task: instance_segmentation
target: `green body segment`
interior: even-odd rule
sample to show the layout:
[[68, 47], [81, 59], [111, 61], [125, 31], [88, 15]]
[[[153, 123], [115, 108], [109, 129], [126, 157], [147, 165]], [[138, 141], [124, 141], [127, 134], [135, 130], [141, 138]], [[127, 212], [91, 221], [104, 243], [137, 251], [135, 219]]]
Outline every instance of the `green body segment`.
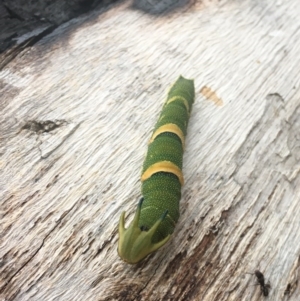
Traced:
[[[159, 172], [154, 174], [142, 183], [142, 193], [144, 200], [141, 210], [141, 214], [139, 222], [139, 226], [144, 229], [150, 229], [157, 220], [161, 217], [164, 212], [168, 211], [166, 218], [161, 223], [152, 239], [154, 243], [158, 242], [163, 239], [169, 234], [173, 233], [175, 225], [179, 217], [179, 203], [181, 196], [181, 185], [177, 176], [171, 173]], [[169, 92], [167, 100], [163, 108], [158, 121], [154, 128], [153, 134], [160, 127], [167, 124], [175, 124], [180, 128], [184, 135], [186, 135], [189, 116], [194, 99], [194, 85], [192, 80], [187, 80], [180, 76]], [[173, 163], [182, 170], [183, 146], [179, 137], [173, 133], [165, 132], [158, 135], [150, 145], [143, 165], [142, 174], [153, 164], [162, 161], [169, 161]], [[182, 99], [183, 98], [189, 103], [189, 111]], [[178, 96], [182, 96], [169, 103], [168, 100]]]
[[182, 167], [182, 162], [184, 147], [184, 139], [186, 135], [190, 113], [194, 99], [194, 82], [180, 76], [171, 88], [169, 92], [158, 121], [154, 128], [153, 134], [143, 166], [142, 173], [142, 192], [143, 198], [140, 202], [133, 221], [127, 230], [125, 227], [125, 212], [121, 215], [119, 227], [119, 244], [118, 251], [121, 258], [128, 263], [137, 263], [150, 253], [156, 250], [166, 243], [170, 236], [173, 232], [179, 217], [179, 203], [181, 196], [181, 185], [183, 184]]

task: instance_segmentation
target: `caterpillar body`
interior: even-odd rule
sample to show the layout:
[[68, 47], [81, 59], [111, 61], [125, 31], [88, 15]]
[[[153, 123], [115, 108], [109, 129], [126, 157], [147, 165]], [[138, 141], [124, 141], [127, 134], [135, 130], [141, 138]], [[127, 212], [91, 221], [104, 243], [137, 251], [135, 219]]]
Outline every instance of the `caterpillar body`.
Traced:
[[132, 264], [139, 262], [149, 254], [163, 246], [169, 239], [174, 230], [177, 221], [179, 217], [179, 203], [181, 196], [181, 187], [184, 183], [182, 171], [182, 161], [188, 122], [195, 95], [193, 80], [186, 79], [180, 76], [171, 88], [158, 120], [154, 128], [142, 170], [141, 180], [142, 184], [142, 196], [133, 220], [129, 227], [125, 230], [125, 212], [122, 213], [119, 224], [119, 237], [118, 252], [120, 257], [126, 262]]

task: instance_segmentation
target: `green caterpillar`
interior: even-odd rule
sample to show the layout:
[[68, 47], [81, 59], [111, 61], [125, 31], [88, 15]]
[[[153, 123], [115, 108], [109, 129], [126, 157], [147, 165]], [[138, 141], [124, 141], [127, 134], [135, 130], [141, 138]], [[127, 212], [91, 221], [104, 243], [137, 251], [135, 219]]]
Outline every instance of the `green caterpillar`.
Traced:
[[143, 165], [141, 178], [142, 184], [142, 196], [133, 220], [129, 227], [125, 230], [125, 212], [122, 213], [119, 224], [119, 237], [118, 252], [120, 257], [126, 262], [132, 264], [139, 262], [149, 254], [164, 245], [169, 239], [174, 230], [177, 221], [179, 217], [179, 203], [181, 196], [181, 187], [184, 183], [182, 171], [182, 161], [187, 127], [190, 114], [195, 95], [194, 86], [194, 81], [186, 79], [180, 76], [171, 88], [149, 143], [148, 151]]

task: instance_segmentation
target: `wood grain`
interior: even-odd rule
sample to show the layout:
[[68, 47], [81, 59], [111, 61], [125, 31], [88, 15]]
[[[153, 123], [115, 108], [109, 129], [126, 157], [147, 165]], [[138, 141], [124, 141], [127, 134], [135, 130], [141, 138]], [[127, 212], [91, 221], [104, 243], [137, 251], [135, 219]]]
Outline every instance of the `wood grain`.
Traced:
[[[102, 14], [95, 12], [62, 25], [11, 61], [0, 73], [0, 136], [0, 189], [1, 195], [0, 250], [0, 301], [51, 300], [219, 300], [263, 300], [253, 272], [259, 268], [271, 285], [269, 300], [299, 300], [300, 234], [300, 135], [300, 56], [300, 2], [296, 0], [274, 1], [222, 1], [200, 1], [163, 15], [151, 15], [132, 8], [132, 2], [125, 2]], [[140, 196], [140, 172], [148, 141], [169, 87], [180, 74], [195, 81], [197, 95], [190, 120], [184, 158], [185, 184], [180, 208], [181, 216], [171, 240], [165, 247], [135, 267], [122, 263], [117, 254], [117, 227], [120, 214], [124, 210], [132, 216]], [[210, 87], [224, 103], [218, 106], [200, 93], [202, 86]]]

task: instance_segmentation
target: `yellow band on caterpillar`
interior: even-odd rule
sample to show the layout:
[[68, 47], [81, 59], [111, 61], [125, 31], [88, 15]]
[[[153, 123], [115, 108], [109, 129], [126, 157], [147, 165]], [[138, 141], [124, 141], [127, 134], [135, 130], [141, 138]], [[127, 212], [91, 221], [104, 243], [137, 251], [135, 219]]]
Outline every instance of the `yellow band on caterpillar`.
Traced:
[[167, 100], [166, 104], [168, 104], [172, 102], [172, 101], [179, 100], [183, 101], [184, 104], [186, 108], [188, 113], [190, 112], [189, 104], [187, 100], [184, 97], [180, 96], [175, 96]]
[[149, 144], [152, 143], [157, 136], [163, 133], [168, 132], [176, 134], [181, 141], [183, 149], [184, 149], [185, 140], [184, 135], [182, 131], [176, 124], [171, 123], [160, 126], [155, 132], [154, 132], [149, 142]]
[[171, 173], [177, 176], [182, 187], [183, 183], [184, 185], [184, 180], [182, 172], [178, 166], [173, 163], [169, 161], [162, 161], [153, 164], [142, 174], [141, 179], [142, 182], [146, 180], [152, 176], [154, 174], [160, 172], [166, 172]]

